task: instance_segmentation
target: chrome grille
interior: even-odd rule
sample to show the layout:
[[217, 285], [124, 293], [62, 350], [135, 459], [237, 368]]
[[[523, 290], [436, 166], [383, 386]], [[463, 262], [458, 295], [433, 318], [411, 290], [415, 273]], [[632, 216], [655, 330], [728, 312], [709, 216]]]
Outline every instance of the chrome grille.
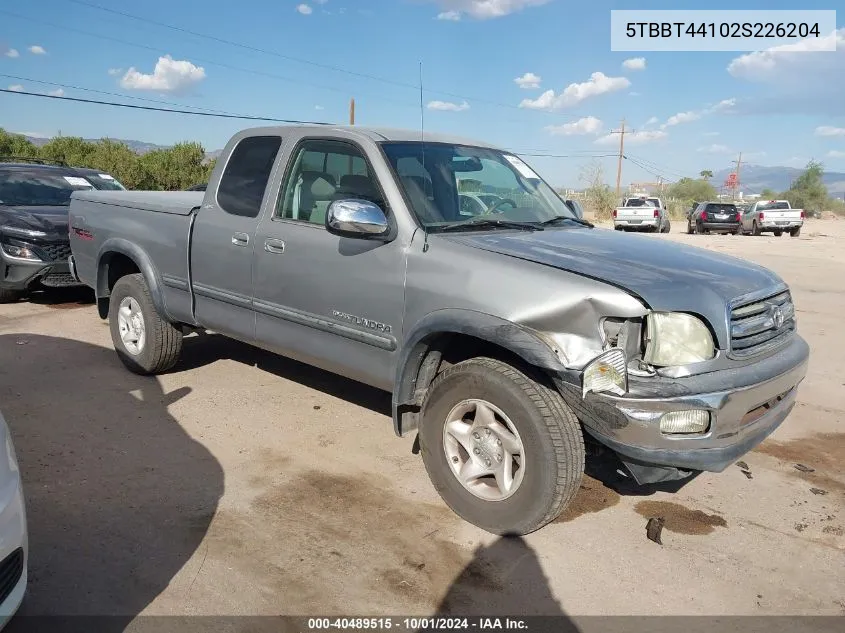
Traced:
[[731, 352], [734, 357], [742, 358], [755, 355], [779, 346], [787, 341], [796, 328], [795, 308], [789, 291], [785, 290], [766, 298], [738, 304], [732, 307], [730, 315]]

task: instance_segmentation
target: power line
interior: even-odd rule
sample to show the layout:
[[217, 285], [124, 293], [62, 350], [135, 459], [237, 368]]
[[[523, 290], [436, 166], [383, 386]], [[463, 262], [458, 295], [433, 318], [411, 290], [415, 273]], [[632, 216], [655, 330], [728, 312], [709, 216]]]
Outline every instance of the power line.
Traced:
[[179, 114], [233, 119], [237, 119], [294, 124], [321, 125], [337, 125], [332, 123], [296, 120], [254, 116], [216, 113], [156, 107], [88, 99], [61, 96], [6, 89], [0, 89], [0, 93], [45, 98], [63, 101], [68, 101], [134, 109]]
[[[22, 15], [6, 10], [0, 10], [0, 14], [7, 15], [11, 17], [44, 25], [64, 31], [76, 33], [97, 39], [100, 39], [153, 52], [160, 55], [162, 49], [152, 46], [138, 43], [65, 25], [58, 24], [45, 20]], [[246, 73], [296, 84], [305, 85], [321, 89], [344, 94], [348, 94], [348, 89], [325, 85], [258, 70], [233, 65], [192, 55], [193, 60], [207, 65], [216, 66], [234, 71]], [[378, 100], [396, 103], [405, 106], [411, 106], [410, 102], [379, 96]], [[418, 107], [417, 103], [412, 106]]]
[[651, 166], [651, 168], [661, 172], [676, 176], [676, 177], [681, 178], [686, 177], [686, 174], [677, 171], [660, 165], [656, 163], [641, 156], [629, 154], [626, 155], [637, 160], [640, 162]]
[[[418, 90], [418, 85], [367, 73], [352, 70], [333, 65], [284, 54], [277, 51], [266, 49], [177, 26], [110, 8], [83, 0], [67, 0], [68, 2], [124, 17], [186, 34], [250, 51], [273, 56], [295, 62], [336, 72], [380, 82], [394, 86]], [[433, 90], [427, 89], [426, 92], [501, 107], [522, 110], [521, 106], [491, 100], [479, 97], [470, 96], [439, 90]], [[564, 118], [575, 118], [568, 116]]]
[[202, 111], [219, 114], [238, 115], [228, 111], [216, 110], [188, 104], [184, 104], [135, 96], [89, 88], [73, 85], [59, 83], [19, 76], [0, 73], [0, 77], [11, 79], [28, 83], [34, 83], [44, 85], [105, 95], [165, 105], [175, 106], [181, 108], [190, 108]]

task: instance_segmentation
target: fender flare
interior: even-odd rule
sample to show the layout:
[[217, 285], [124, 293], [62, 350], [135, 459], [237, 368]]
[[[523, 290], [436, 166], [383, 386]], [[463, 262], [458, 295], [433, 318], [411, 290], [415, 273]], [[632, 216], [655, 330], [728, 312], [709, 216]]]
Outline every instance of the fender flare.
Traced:
[[[565, 374], [570, 374], [553, 343], [543, 339], [539, 333], [529, 328], [486, 313], [464, 309], [443, 309], [428, 314], [411, 329], [402, 345], [396, 368], [392, 398], [392, 416], [396, 435], [401, 437], [416, 427], [418, 409], [437, 368], [423, 366], [433, 349], [435, 336], [452, 334], [472, 336], [503, 348], [518, 356], [531, 365], [547, 371]], [[418, 377], [422, 377], [426, 384], [418, 386]], [[435, 363], [439, 365], [439, 354]]]
[[108, 300], [109, 294], [107, 270], [111, 254], [122, 254], [133, 261], [144, 277], [147, 284], [156, 309], [160, 315], [167, 318], [167, 311], [160, 277], [148, 254], [140, 246], [122, 238], [108, 238], [101, 246], [97, 255], [96, 294], [98, 309], [101, 318], [105, 318], [108, 314]]

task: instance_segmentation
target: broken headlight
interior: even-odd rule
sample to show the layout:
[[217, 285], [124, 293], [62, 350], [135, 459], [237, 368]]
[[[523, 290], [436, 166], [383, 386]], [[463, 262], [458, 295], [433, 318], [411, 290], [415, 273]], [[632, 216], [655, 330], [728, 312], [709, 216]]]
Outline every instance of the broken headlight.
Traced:
[[706, 325], [695, 316], [683, 313], [651, 312], [646, 317], [645, 351], [643, 359], [646, 363], [660, 367], [685, 365], [709, 360], [715, 356], [715, 347], [712, 335]]

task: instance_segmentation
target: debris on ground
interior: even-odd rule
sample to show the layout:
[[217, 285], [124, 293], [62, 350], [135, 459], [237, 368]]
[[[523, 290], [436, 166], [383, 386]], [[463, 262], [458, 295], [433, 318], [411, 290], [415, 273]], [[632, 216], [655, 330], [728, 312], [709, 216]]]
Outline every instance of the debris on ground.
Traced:
[[752, 479], [753, 477], [752, 473], [750, 471], [746, 470], [742, 470], [741, 472], [749, 479]]
[[796, 523], [794, 527], [795, 530], [799, 532], [803, 532], [808, 526], [808, 524], [804, 523]]
[[810, 492], [814, 494], [815, 495], [826, 495], [827, 493], [828, 492], [822, 489], [813, 487], [814, 488], [810, 488]]
[[740, 461], [735, 464], [741, 469], [741, 472], [749, 479], [753, 479], [753, 476], [746, 462]]
[[742, 470], [750, 470], [746, 462], [742, 461], [740, 461], [735, 464]]
[[665, 522], [662, 517], [651, 517], [647, 523], [647, 538], [652, 541], [662, 546], [662, 541], [661, 536], [663, 527]]
[[314, 405], [313, 408], [315, 410], [320, 410], [321, 408], [321, 406], [319, 405]]
[[805, 465], [801, 464], [796, 464], [795, 463], [794, 468], [802, 472], [809, 473], [815, 472], [815, 469]]

